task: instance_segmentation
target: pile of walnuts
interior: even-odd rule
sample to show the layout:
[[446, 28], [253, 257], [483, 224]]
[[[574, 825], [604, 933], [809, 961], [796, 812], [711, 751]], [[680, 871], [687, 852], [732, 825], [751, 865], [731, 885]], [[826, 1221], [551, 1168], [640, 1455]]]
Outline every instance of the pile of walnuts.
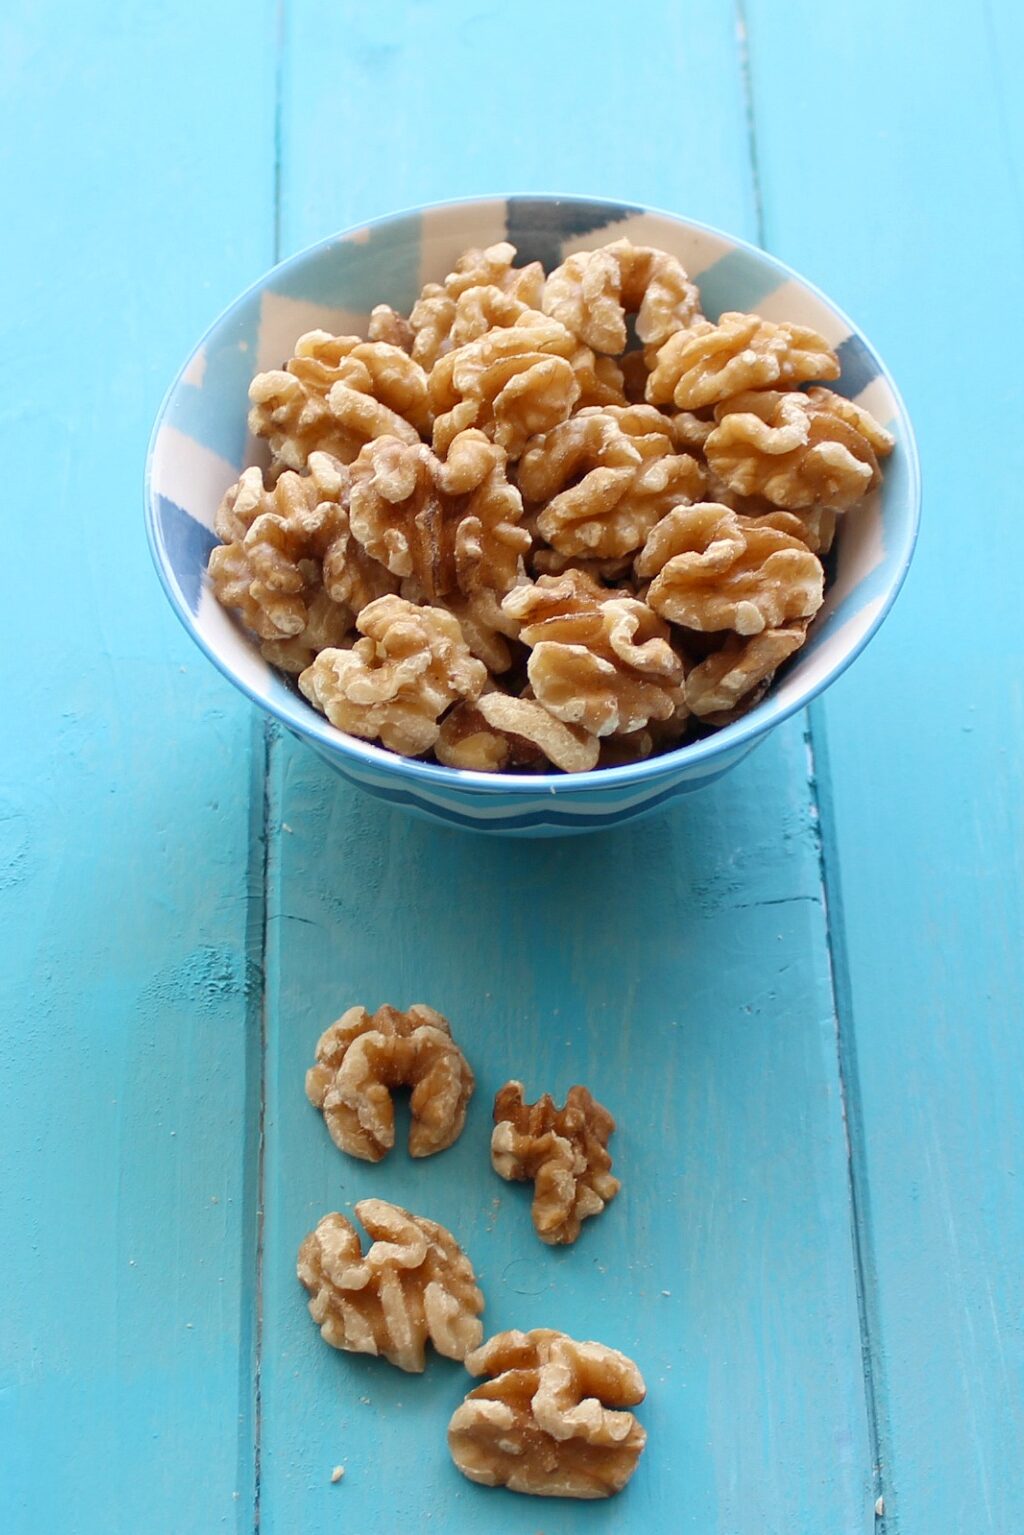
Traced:
[[875, 489], [894, 439], [866, 411], [823, 386], [840, 375], [836, 354], [813, 329], [736, 312], [705, 320], [698, 291], [674, 256], [624, 240], [570, 257], [547, 277], [538, 262], [517, 268], [509, 243], [465, 252], [442, 283], [429, 283], [407, 318], [382, 304], [371, 315], [368, 339], [309, 332], [283, 369], [258, 375], [250, 387], [250, 430], [270, 443], [272, 470], [247, 469], [218, 509], [209, 573], [214, 593], [258, 638], [267, 660], [296, 676], [304, 696], [341, 730], [399, 753], [477, 771], [584, 770], [638, 760], [730, 722], [762, 697], [779, 665], [800, 648], [824, 596], [823, 564], [841, 515]]

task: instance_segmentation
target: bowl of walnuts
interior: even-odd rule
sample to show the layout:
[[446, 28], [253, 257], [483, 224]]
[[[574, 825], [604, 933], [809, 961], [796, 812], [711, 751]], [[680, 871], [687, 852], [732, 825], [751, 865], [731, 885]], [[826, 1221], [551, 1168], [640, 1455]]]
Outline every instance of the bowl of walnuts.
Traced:
[[864, 337], [820, 292], [768, 254], [710, 228], [636, 206], [573, 198], [508, 197], [446, 204], [400, 214], [329, 239], [274, 268], [215, 321], [173, 384], [157, 416], [146, 469], [147, 526], [157, 569], [175, 612], [210, 659], [252, 700], [314, 748], [346, 779], [421, 816], [470, 830], [538, 836], [582, 832], [635, 818], [719, 776], [840, 675], [877, 630], [900, 589], [914, 549], [921, 493], [912, 427], [888, 371]]

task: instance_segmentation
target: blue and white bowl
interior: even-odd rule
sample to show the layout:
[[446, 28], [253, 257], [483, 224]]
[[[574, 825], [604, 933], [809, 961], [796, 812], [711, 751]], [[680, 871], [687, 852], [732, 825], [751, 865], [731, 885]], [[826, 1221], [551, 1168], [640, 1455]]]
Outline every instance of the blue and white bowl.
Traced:
[[[398, 214], [334, 237], [291, 258], [262, 278], [224, 312], [192, 353], [161, 406], [151, 442], [146, 479], [147, 524], [153, 555], [166, 592], [181, 621], [214, 664], [252, 700], [308, 743], [348, 781], [414, 813], [453, 826], [479, 831], [536, 836], [583, 832], [636, 818], [723, 775], [779, 724], [827, 687], [867, 644], [893, 603], [911, 560], [919, 518], [919, 472], [913, 433], [902, 401], [881, 359], [850, 321], [818, 291], [772, 256], [711, 228], [638, 207], [576, 198], [509, 197], [451, 203]], [[280, 366], [301, 334], [313, 328], [364, 335], [371, 307], [383, 301], [407, 312], [425, 281], [442, 279], [463, 249], [509, 239], [523, 261], [540, 259], [549, 270], [567, 255], [623, 237], [672, 252], [699, 283], [704, 312], [713, 319], [726, 310], [755, 310], [768, 318], [806, 323], [821, 333], [839, 353], [843, 376], [833, 387], [867, 407], [897, 438], [880, 491], [840, 525], [836, 576], [806, 644], [766, 698], [741, 719], [705, 739], [637, 764], [580, 774], [481, 774], [405, 759], [337, 730], [261, 658], [258, 646], [214, 599], [205, 577], [217, 504], [243, 466], [263, 460], [263, 447], [246, 435], [247, 387], [255, 372]]]

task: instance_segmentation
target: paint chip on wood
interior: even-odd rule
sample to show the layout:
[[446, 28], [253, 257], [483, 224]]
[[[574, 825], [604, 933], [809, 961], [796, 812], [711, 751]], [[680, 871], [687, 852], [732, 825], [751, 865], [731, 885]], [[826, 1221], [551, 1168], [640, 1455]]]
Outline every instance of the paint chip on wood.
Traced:
[[877, 1518], [883, 1517], [885, 1512], [884, 1496], [879, 1496], [875, 1504], [875, 1514]]

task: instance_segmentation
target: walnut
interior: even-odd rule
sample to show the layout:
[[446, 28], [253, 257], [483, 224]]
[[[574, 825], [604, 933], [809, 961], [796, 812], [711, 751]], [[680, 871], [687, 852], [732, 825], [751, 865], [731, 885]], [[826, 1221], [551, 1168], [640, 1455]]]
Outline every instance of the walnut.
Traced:
[[423, 608], [390, 594], [373, 601], [360, 613], [356, 625], [364, 636], [350, 650], [324, 649], [298, 678], [301, 691], [337, 728], [364, 739], [377, 740], [393, 751], [413, 757], [429, 750], [437, 740], [439, 716], [459, 698], [477, 698], [486, 680], [486, 667], [470, 654], [456, 617], [440, 608]]
[[346, 463], [352, 463], [365, 443], [386, 433], [414, 443], [431, 428], [426, 373], [399, 347], [351, 336], [335, 337], [320, 330], [301, 336], [285, 369], [258, 374], [250, 386], [250, 431], [269, 440], [274, 457], [293, 469], [303, 469], [312, 451], [326, 451]]
[[541, 576], [536, 582], [515, 588], [503, 601], [503, 608], [521, 622], [520, 639], [532, 649], [527, 672], [537, 700], [564, 723], [580, 726], [597, 737], [632, 732], [653, 719], [667, 718], [675, 711], [683, 672], [682, 663], [668, 642], [668, 628], [643, 601], [601, 588], [580, 571], [571, 570], [559, 577]]
[[494, 1102], [495, 1127], [491, 1143], [492, 1164], [501, 1177], [511, 1181], [533, 1181], [535, 1185], [532, 1213], [534, 1226], [542, 1240], [550, 1244], [570, 1244], [578, 1238], [583, 1219], [600, 1213], [619, 1190], [620, 1182], [610, 1173], [611, 1158], [606, 1145], [616, 1126], [612, 1115], [581, 1085], [572, 1086], [560, 1110], [547, 1092], [532, 1105], [525, 1104], [523, 1084], [512, 1080], [499, 1089]]
[[381, 304], [374, 307], [371, 312], [368, 327], [368, 340], [379, 341], [398, 348], [410, 354], [415, 336], [410, 322], [387, 304]]
[[759, 494], [777, 506], [797, 510], [815, 507], [841, 511], [851, 506], [881, 482], [877, 455], [891, 452], [894, 440], [866, 411], [825, 388], [816, 388], [806, 392], [749, 391], [727, 401], [715, 412], [719, 423], [704, 445], [710, 467], [734, 491], [744, 495]]
[[531, 435], [546, 431], [569, 416], [581, 393], [573, 361], [580, 349], [575, 339], [561, 324], [529, 309], [511, 326], [492, 329], [483, 336], [441, 356], [429, 375], [429, 397], [435, 417], [433, 439], [435, 451], [443, 455], [456, 434], [469, 427], [480, 427], [506, 450], [510, 460], [518, 457]]
[[702, 453], [708, 437], [715, 428], [716, 424], [713, 413], [707, 412], [703, 414], [687, 411], [678, 411], [665, 416], [676, 448], [687, 452]]
[[654, 404], [673, 404], [688, 412], [724, 400], [743, 391], [796, 384], [813, 379], [836, 379], [839, 374], [838, 360], [826, 341], [810, 328], [787, 323], [776, 324], [753, 314], [726, 312], [715, 325], [705, 320], [673, 335], [660, 347], [647, 387], [647, 400]]
[[470, 1480], [488, 1486], [503, 1486], [520, 1493], [593, 1499], [609, 1496], [623, 1489], [635, 1470], [647, 1436], [633, 1414], [611, 1408], [633, 1406], [643, 1401], [647, 1389], [639, 1370], [625, 1355], [600, 1343], [576, 1341], [553, 1329], [499, 1332], [464, 1360], [471, 1375], [491, 1377], [469, 1393], [454, 1413], [448, 1428], [449, 1448], [456, 1466]]
[[622, 407], [627, 404], [624, 376], [622, 370], [612, 357], [597, 355], [586, 346], [580, 345], [571, 353], [570, 360], [580, 392], [574, 409], [581, 410], [586, 408], [611, 406]]
[[664, 252], [633, 244], [624, 238], [599, 249], [570, 255], [546, 280], [542, 307], [595, 351], [618, 356], [627, 346], [626, 313], [636, 314], [636, 334], [642, 343], [655, 346], [699, 317], [699, 293], [676, 258]]
[[581, 728], [565, 724], [532, 698], [514, 697], [497, 691], [485, 693], [475, 704], [460, 704], [445, 718], [435, 750], [439, 762], [462, 769], [498, 772], [516, 768], [544, 766], [545, 761], [565, 772], [586, 772], [597, 765], [600, 748], [597, 739]]
[[672, 511], [655, 526], [635, 564], [638, 576], [653, 579], [646, 599], [658, 615], [700, 632], [731, 629], [742, 635], [752, 635], [795, 619], [810, 619], [822, 603], [824, 577], [821, 563], [799, 539], [773, 525], [773, 519], [746, 518], [717, 503], [702, 503]]
[[208, 569], [212, 590], [221, 604], [238, 612], [244, 624], [262, 641], [265, 658], [289, 671], [300, 672], [323, 645], [339, 645], [352, 627], [353, 613], [340, 590], [325, 583], [323, 568], [326, 559], [339, 563], [339, 547], [347, 538], [347, 515], [342, 503], [347, 491], [347, 469], [325, 453], [312, 455], [308, 476], [286, 471], [268, 488], [258, 467], [249, 468], [227, 492], [216, 513], [215, 528], [225, 542], [211, 552]]
[[533, 504], [546, 503], [535, 520], [538, 533], [560, 553], [614, 560], [640, 548], [654, 524], [678, 502], [699, 500], [704, 490], [704, 476], [694, 457], [674, 454], [668, 420], [650, 405], [581, 409], [572, 418], [531, 442], [519, 463], [518, 483], [526, 499]]
[[373, 1241], [364, 1256], [356, 1227], [341, 1213], [326, 1214], [302, 1243], [298, 1253], [297, 1276], [310, 1295], [309, 1310], [325, 1341], [335, 1349], [381, 1356], [404, 1371], [423, 1372], [425, 1365], [425, 1347], [428, 1340], [439, 1354], [460, 1361], [481, 1342], [483, 1301], [471, 1263], [448, 1230], [439, 1224], [379, 1199], [365, 1199], [355, 1204], [356, 1215]]
[[411, 445], [387, 436], [366, 445], [354, 467], [350, 509], [351, 529], [368, 554], [398, 577], [413, 578], [426, 600], [434, 602], [458, 591], [467, 596], [485, 587], [500, 597], [523, 575], [523, 556], [531, 546], [530, 534], [519, 523], [523, 509], [519, 492], [505, 477], [505, 452], [478, 430], [459, 433], [452, 441], [443, 462], [424, 444]]
[[384, 1004], [373, 1015], [360, 1006], [350, 1008], [320, 1036], [316, 1049], [316, 1063], [306, 1074], [306, 1092], [312, 1104], [322, 1111], [332, 1139], [342, 1152], [376, 1163], [393, 1147], [395, 1131], [391, 1090], [399, 1085], [412, 1088], [409, 1151], [413, 1157], [424, 1157], [446, 1149], [458, 1138], [464, 1126], [468, 1102], [475, 1086], [473, 1073], [452, 1036], [448, 1020], [425, 1004], [413, 1004], [406, 1013]]
[[693, 713], [707, 723], [717, 726], [726, 724], [757, 702], [767, 688], [777, 668], [801, 647], [806, 637], [807, 624], [793, 624], [783, 628], [768, 628], [748, 639], [729, 634], [722, 648], [714, 652], [690, 671], [686, 680], [686, 701]]
[[[539, 309], [545, 276], [539, 262], [520, 268], [513, 267], [516, 249], [505, 241], [484, 249], [469, 249], [459, 258], [454, 270], [440, 283], [428, 283], [410, 316], [410, 327], [414, 336], [412, 355], [428, 371], [442, 354], [472, 338], [467, 332], [475, 300], [471, 297], [477, 289], [494, 289], [522, 308]], [[459, 312], [459, 300], [464, 297], [469, 301], [462, 308], [462, 335], [457, 338], [452, 335]], [[492, 319], [492, 324], [507, 323]], [[483, 302], [493, 304], [493, 298]]]

